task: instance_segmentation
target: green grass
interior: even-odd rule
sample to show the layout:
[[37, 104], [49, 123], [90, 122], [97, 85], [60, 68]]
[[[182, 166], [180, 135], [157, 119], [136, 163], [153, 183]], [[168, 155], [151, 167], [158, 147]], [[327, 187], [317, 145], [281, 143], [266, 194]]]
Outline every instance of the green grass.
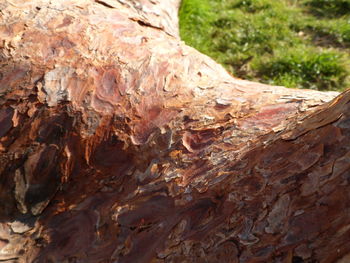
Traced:
[[235, 76], [277, 85], [283, 85], [288, 87], [309, 88], [323, 90], [343, 90], [350, 87], [350, 0], [192, 0], [183, 0], [180, 10], [180, 33], [183, 40], [189, 45], [210, 56], [220, 63]]

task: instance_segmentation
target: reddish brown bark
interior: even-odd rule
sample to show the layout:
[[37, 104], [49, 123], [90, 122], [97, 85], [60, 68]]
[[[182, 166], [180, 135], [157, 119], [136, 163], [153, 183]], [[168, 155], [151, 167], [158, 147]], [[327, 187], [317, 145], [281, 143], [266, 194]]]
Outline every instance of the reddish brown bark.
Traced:
[[0, 190], [0, 260], [13, 262], [303, 262], [350, 262], [350, 196], [349, 192], [350, 172], [350, 91], [341, 94], [304, 90], [294, 90], [235, 79], [209, 58], [188, 47], [179, 40], [177, 25], [178, 0], [99, 0], [25, 1], [5, 0], [0, 3]]

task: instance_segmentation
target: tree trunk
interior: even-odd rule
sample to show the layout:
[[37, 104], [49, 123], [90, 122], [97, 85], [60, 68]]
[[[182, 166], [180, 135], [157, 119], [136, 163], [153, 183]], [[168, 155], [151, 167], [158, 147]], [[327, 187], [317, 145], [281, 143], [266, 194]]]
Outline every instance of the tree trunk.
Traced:
[[0, 262], [116, 262], [120, 263], [167, 262], [350, 262], [350, 92], [342, 93], [287, 89], [236, 79], [209, 58], [182, 43], [178, 37], [177, 16], [179, 0], [63, 0], [57, 1], [35, 0], [1, 0], [0, 8]]

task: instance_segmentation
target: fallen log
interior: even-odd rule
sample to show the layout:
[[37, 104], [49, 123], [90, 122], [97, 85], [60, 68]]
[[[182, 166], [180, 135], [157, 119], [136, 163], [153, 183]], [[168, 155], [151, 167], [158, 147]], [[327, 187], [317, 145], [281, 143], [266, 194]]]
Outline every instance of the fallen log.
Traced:
[[178, 0], [94, 0], [30, 1], [6, 0], [0, 3], [0, 168], [0, 260], [6, 262], [274, 262], [350, 262], [350, 171], [350, 92], [339, 93], [289, 89], [246, 81], [232, 77], [217, 63], [181, 42], [178, 35], [177, 20]]

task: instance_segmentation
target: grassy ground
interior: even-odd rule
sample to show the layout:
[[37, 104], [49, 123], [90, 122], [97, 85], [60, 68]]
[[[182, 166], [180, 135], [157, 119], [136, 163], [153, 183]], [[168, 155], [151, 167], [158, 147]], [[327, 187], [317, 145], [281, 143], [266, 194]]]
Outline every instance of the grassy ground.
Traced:
[[183, 0], [180, 10], [180, 33], [183, 40], [189, 45], [210, 56], [223, 65], [234, 75], [239, 77], [288, 87], [309, 88], [323, 90], [343, 90], [350, 87], [350, 0]]

